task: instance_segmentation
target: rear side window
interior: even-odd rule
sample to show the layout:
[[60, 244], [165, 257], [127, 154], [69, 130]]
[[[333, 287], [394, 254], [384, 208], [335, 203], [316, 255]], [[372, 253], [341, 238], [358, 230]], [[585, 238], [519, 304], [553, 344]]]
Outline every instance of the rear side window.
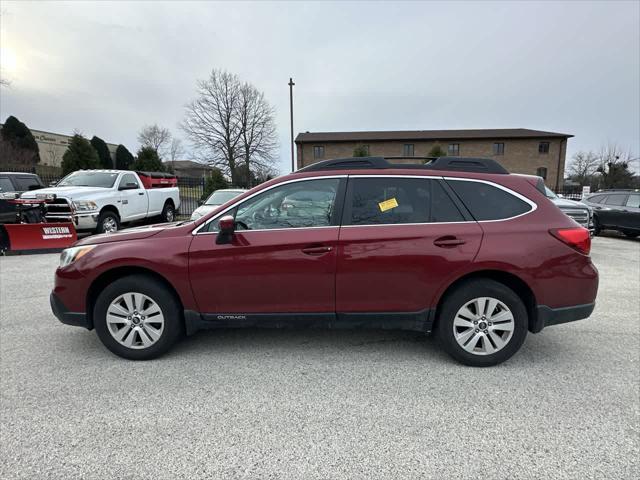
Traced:
[[437, 181], [421, 178], [382, 177], [374, 178], [352, 178], [349, 182], [349, 196], [351, 200], [344, 223], [350, 225], [370, 225], [448, 222], [464, 221], [463, 216], [448, 195]]
[[606, 196], [607, 195], [598, 195], [591, 197], [587, 198], [587, 201], [593, 203], [601, 203]]
[[532, 210], [531, 205], [510, 193], [495, 186], [488, 184], [475, 181], [447, 180], [447, 182], [459, 197], [477, 221], [508, 219], [525, 213]]
[[23, 177], [15, 177], [14, 180], [16, 184], [17, 191], [26, 191], [38, 189], [42, 187], [36, 178], [29, 176]]
[[625, 205], [629, 207], [640, 208], [640, 195], [638, 194], [630, 194]]
[[605, 202], [606, 205], [616, 206], [620, 206], [625, 205], [626, 201], [627, 195], [621, 194], [614, 194], [608, 196]]

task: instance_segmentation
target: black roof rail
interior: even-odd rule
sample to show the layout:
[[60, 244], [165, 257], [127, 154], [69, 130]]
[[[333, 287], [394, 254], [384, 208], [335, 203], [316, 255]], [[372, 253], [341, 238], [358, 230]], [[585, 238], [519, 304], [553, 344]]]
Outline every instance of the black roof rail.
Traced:
[[[477, 172], [482, 173], [505, 174], [509, 173], [505, 168], [493, 159], [462, 157], [354, 157], [326, 160], [315, 163], [298, 170], [296, 172], [305, 172], [329, 170], [374, 169], [416, 169], [454, 171]], [[416, 163], [410, 164], [392, 162], [399, 159], [427, 160], [427, 163]]]

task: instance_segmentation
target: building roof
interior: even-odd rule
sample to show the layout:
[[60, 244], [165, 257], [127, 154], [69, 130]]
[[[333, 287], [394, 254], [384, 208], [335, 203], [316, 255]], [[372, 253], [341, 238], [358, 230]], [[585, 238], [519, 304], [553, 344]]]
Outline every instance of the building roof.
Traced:
[[403, 131], [372, 131], [350, 132], [307, 132], [298, 134], [295, 141], [297, 143], [342, 142], [385, 141], [401, 141], [410, 140], [415, 141], [426, 140], [477, 139], [502, 139], [551, 138], [569, 138], [574, 136], [569, 134], [518, 128], [512, 129], [479, 129], [457, 130], [425, 130]]
[[216, 167], [213, 167], [204, 163], [188, 160], [176, 160], [174, 161], [168, 160], [163, 162], [165, 164], [171, 164], [175, 168], [183, 169], [186, 168], [196, 168], [201, 169], [212, 170]]

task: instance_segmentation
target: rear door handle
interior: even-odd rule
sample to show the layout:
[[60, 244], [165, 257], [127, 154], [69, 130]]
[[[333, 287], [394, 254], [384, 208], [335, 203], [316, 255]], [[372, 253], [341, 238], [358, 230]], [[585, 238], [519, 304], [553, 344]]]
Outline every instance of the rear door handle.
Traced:
[[330, 246], [315, 245], [313, 246], [306, 247], [302, 249], [302, 252], [308, 255], [321, 255], [332, 251], [332, 247]]
[[454, 236], [444, 236], [438, 238], [434, 241], [434, 245], [444, 248], [449, 248], [464, 244], [467, 242]]

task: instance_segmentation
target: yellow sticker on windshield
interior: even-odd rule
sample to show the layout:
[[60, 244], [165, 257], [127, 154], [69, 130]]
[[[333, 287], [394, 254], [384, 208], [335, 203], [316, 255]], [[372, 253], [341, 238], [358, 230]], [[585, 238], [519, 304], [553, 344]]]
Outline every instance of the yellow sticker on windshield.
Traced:
[[384, 212], [391, 209], [398, 207], [399, 205], [396, 199], [395, 198], [391, 198], [391, 199], [381, 202], [378, 203], [381, 212]]

